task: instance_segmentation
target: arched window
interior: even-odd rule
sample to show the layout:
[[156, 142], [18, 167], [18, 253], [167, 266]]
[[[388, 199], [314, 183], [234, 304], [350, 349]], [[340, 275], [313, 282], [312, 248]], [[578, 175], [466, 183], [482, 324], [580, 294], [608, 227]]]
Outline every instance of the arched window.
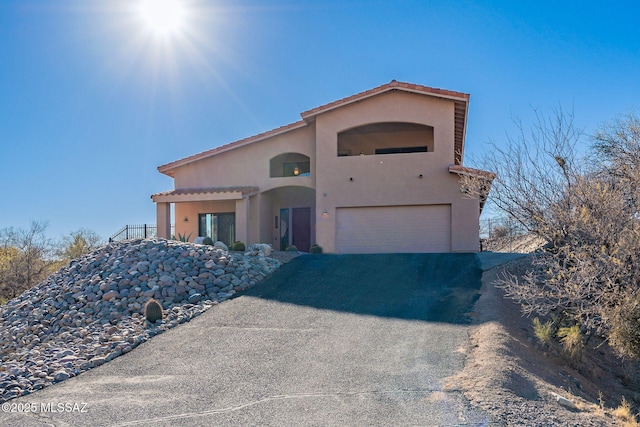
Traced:
[[434, 134], [433, 127], [420, 124], [400, 122], [383, 122], [364, 125], [338, 133], [337, 156], [349, 156], [383, 154], [394, 154], [428, 152], [434, 151]]
[[305, 176], [310, 175], [310, 158], [303, 154], [290, 152], [281, 154], [274, 157], [270, 160], [270, 177], [282, 177]]

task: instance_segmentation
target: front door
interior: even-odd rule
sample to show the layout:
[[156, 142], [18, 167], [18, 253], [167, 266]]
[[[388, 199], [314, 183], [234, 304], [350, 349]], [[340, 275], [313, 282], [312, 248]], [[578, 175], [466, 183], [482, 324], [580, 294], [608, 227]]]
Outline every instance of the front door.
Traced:
[[309, 252], [311, 243], [311, 214], [309, 206], [304, 208], [292, 208], [292, 244], [300, 251]]

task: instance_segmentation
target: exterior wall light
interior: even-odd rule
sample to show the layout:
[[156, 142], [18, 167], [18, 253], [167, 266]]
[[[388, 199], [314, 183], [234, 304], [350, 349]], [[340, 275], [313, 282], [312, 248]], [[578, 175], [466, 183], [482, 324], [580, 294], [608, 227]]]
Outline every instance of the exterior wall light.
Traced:
[[188, 218], [186, 215], [183, 220], [183, 222], [188, 222]]
[[322, 217], [327, 218], [329, 215], [327, 210], [325, 208], [322, 213]]
[[296, 166], [293, 171], [294, 176], [298, 176], [299, 174], [299, 168]]

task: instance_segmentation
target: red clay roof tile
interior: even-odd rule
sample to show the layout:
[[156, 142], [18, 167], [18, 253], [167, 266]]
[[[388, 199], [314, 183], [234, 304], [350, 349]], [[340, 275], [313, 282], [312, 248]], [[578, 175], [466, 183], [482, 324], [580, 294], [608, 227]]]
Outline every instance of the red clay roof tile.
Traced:
[[235, 186], [233, 187], [217, 187], [195, 188], [184, 188], [153, 194], [151, 197], [153, 198], [157, 196], [173, 196], [184, 195], [207, 194], [238, 192], [244, 195], [252, 193], [259, 191], [259, 188], [256, 186]]

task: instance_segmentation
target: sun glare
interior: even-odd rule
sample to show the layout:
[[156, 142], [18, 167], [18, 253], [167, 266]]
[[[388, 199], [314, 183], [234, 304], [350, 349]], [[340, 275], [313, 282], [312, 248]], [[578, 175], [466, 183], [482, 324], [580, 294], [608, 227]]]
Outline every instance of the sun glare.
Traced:
[[139, 4], [139, 12], [147, 28], [158, 35], [164, 36], [179, 32], [183, 28], [185, 17], [185, 8], [182, 0], [141, 0]]

